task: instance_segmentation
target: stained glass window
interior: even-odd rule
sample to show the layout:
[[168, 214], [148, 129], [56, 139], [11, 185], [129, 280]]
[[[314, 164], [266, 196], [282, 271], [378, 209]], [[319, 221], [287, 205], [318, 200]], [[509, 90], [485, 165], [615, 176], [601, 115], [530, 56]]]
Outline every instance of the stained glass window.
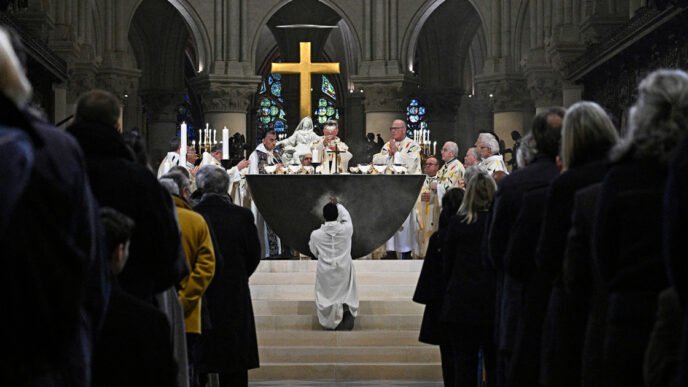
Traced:
[[329, 120], [334, 119], [339, 120], [339, 110], [336, 104], [337, 97], [335, 87], [325, 75], [322, 75], [321, 89], [322, 95], [318, 100], [317, 106], [314, 110], [314, 115], [316, 123], [322, 125]]
[[407, 132], [407, 136], [413, 139], [413, 131], [421, 129], [422, 130], [427, 129], [426, 116], [426, 109], [418, 99], [413, 98], [407, 106], [406, 110]]
[[286, 119], [286, 114], [284, 110], [284, 101], [282, 97], [282, 86], [280, 74], [270, 74], [263, 79], [260, 86], [258, 96], [256, 143], [260, 143], [266, 131], [273, 130], [279, 135], [285, 133], [287, 128]]

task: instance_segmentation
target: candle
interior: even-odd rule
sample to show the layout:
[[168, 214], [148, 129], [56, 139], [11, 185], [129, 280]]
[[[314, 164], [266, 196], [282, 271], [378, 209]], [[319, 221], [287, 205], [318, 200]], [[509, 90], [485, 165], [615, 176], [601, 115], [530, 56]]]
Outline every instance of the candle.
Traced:
[[202, 143], [202, 131], [200, 128], [198, 132], [199, 134], [198, 133], [199, 137], [199, 148]]
[[226, 126], [225, 126], [222, 131], [222, 150], [223, 154], [222, 158], [225, 160], [229, 160], [229, 132]]
[[216, 138], [217, 130], [215, 129], [213, 129], [213, 143], [216, 144], [217, 142]]
[[180, 165], [184, 166], [186, 165], [187, 143], [187, 126], [185, 122], [184, 121], [181, 125], [181, 129], [180, 134], [181, 140], [179, 152], [180, 158]]
[[437, 154], [436, 153], [436, 149], [437, 141], [434, 141], [433, 144], [433, 155]]

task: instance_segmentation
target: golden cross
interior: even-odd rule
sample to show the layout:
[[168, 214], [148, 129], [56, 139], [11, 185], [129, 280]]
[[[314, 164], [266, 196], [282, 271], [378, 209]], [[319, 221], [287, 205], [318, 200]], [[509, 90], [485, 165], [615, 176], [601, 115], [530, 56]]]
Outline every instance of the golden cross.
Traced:
[[311, 106], [311, 74], [337, 74], [340, 72], [339, 63], [311, 63], [311, 42], [300, 42], [300, 63], [271, 63], [271, 73], [292, 74], [300, 74], [300, 119], [312, 115]]

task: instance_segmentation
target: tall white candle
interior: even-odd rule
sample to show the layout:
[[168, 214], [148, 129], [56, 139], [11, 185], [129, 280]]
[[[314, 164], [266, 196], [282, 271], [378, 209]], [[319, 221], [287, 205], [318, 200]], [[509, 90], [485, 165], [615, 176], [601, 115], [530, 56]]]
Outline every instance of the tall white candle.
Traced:
[[216, 138], [217, 130], [218, 129], [213, 129], [213, 143], [216, 144], [217, 142]]
[[433, 155], [437, 154], [436, 153], [436, 149], [437, 141], [434, 141], [433, 144]]
[[180, 138], [181, 136], [180, 148], [179, 152], [180, 158], [180, 165], [185, 166], [186, 166], [187, 143], [187, 125], [184, 121], [181, 125]]
[[229, 159], [229, 131], [226, 126], [225, 126], [222, 131], [222, 146], [223, 154], [222, 158], [225, 160]]
[[198, 141], [199, 147], [200, 147], [202, 143], [202, 138], [203, 138], [202, 134], [202, 130], [200, 128], [199, 131], [199, 143]]

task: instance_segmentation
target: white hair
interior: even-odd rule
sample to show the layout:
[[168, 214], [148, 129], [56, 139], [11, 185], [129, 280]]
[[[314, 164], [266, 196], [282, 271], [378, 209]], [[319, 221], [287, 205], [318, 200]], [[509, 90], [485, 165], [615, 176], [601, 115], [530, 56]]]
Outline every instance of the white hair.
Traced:
[[176, 182], [171, 178], [161, 178], [159, 181], [160, 184], [165, 190], [172, 195], [180, 196], [179, 188]]
[[450, 152], [453, 153], [454, 157], [458, 157], [459, 152], [459, 148], [457, 144], [455, 142], [449, 141], [445, 143], [445, 144]]
[[481, 133], [478, 137], [478, 142], [483, 144], [490, 149], [491, 153], [491, 154], [495, 154], [499, 153], [500, 148], [499, 143], [495, 137], [495, 136], [489, 133]]
[[32, 90], [31, 85], [26, 76], [11, 43], [10, 37], [6, 30], [0, 28], [0, 90], [5, 96], [11, 100], [19, 107], [26, 105], [31, 97]]

